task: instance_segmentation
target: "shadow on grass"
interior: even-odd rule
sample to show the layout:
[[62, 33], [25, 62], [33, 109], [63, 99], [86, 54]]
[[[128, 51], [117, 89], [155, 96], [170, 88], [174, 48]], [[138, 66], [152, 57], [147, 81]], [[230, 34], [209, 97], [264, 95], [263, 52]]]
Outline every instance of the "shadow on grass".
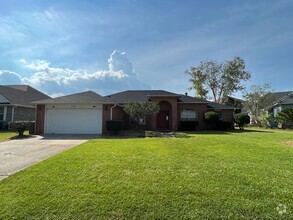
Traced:
[[36, 137], [33, 135], [23, 135], [21, 136], [17, 135], [9, 138], [11, 140], [18, 140], [32, 138]]

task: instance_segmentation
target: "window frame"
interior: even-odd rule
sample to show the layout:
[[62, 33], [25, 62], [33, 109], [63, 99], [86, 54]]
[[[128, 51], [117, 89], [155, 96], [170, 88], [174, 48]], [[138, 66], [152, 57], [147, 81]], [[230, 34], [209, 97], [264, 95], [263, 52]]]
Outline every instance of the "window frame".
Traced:
[[[197, 114], [196, 110], [192, 109], [183, 109], [185, 110], [181, 110], [180, 115], [180, 121], [197, 121]], [[189, 117], [192, 116], [193, 113], [194, 115], [194, 117]]]

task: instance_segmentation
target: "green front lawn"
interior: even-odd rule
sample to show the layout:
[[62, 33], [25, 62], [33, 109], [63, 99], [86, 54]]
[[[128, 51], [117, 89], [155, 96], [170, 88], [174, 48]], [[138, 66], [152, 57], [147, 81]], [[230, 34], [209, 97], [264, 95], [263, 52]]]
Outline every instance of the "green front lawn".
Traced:
[[14, 132], [4, 131], [0, 131], [0, 142], [9, 140], [10, 139], [13, 137], [15, 137], [17, 134]]
[[286, 131], [272, 131], [250, 130], [243, 133], [235, 132], [204, 132], [193, 134], [189, 134], [189, 138], [163, 139], [99, 139], [93, 140], [53, 157], [0, 182], [0, 219], [177, 219], [292, 219], [293, 213], [293, 174], [292, 170], [293, 160], [293, 146], [289, 146], [293, 139], [293, 133]]

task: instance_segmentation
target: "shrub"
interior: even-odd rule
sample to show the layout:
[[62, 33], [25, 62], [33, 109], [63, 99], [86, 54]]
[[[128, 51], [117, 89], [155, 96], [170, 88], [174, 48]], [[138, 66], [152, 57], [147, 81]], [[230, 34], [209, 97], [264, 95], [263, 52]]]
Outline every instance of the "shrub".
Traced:
[[35, 122], [34, 121], [30, 121], [28, 126], [30, 126], [28, 128], [30, 136], [31, 135], [35, 133]]
[[219, 121], [217, 124], [217, 129], [221, 130], [225, 130], [223, 131], [227, 130], [231, 130], [233, 127], [233, 123], [226, 121]]
[[199, 122], [197, 121], [180, 121], [179, 124], [179, 130], [184, 131], [192, 131], [196, 130], [196, 126], [197, 126]]
[[207, 112], [206, 112], [204, 116], [206, 121], [210, 123], [217, 123], [219, 120], [219, 114], [213, 111], [209, 111]]
[[106, 126], [108, 131], [112, 132], [117, 133], [121, 130], [122, 130], [122, 121], [110, 120], [108, 121], [106, 121]]
[[161, 132], [153, 131], [145, 131], [145, 137], [162, 137], [162, 133]]
[[281, 121], [283, 129], [284, 128], [291, 128], [292, 130], [293, 126], [293, 109], [286, 109], [282, 110], [282, 111], [278, 113], [277, 119]]
[[234, 115], [234, 120], [235, 122], [238, 126], [240, 130], [244, 130], [244, 125], [249, 124], [250, 122], [250, 116], [248, 114], [244, 113], [238, 113]]
[[32, 121], [12, 121], [14, 122], [9, 122], [8, 124], [9, 130], [13, 131], [18, 133], [19, 136], [23, 136], [24, 131], [28, 130], [32, 128], [33, 125], [34, 127], [34, 122]]
[[216, 127], [216, 125], [219, 121], [219, 114], [213, 111], [209, 111], [205, 113], [204, 118], [207, 123], [211, 125], [214, 130]]

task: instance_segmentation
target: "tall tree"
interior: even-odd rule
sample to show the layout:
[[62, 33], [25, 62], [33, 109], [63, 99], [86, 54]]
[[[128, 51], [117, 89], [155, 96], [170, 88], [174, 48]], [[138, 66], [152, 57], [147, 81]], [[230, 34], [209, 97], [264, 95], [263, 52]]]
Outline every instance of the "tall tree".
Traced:
[[233, 93], [244, 89], [242, 82], [250, 79], [251, 77], [250, 73], [245, 70], [245, 63], [243, 59], [239, 57], [235, 57], [233, 60], [220, 63], [214, 60], [202, 61], [199, 66], [195, 67], [191, 67], [189, 70], [185, 71], [190, 77], [189, 82], [191, 83], [191, 87], [188, 89], [194, 89], [197, 95], [201, 98], [208, 98], [209, 90], [214, 101], [218, 103], [223, 103], [224, 99], [229, 95]]
[[270, 106], [273, 102], [275, 99], [275, 95], [270, 92], [270, 84], [266, 84], [262, 85], [252, 85], [250, 91], [251, 92], [246, 92], [244, 95], [245, 102], [244, 103], [244, 109], [250, 113], [254, 121], [259, 124], [259, 117], [263, 115], [265, 112], [265, 108]]

